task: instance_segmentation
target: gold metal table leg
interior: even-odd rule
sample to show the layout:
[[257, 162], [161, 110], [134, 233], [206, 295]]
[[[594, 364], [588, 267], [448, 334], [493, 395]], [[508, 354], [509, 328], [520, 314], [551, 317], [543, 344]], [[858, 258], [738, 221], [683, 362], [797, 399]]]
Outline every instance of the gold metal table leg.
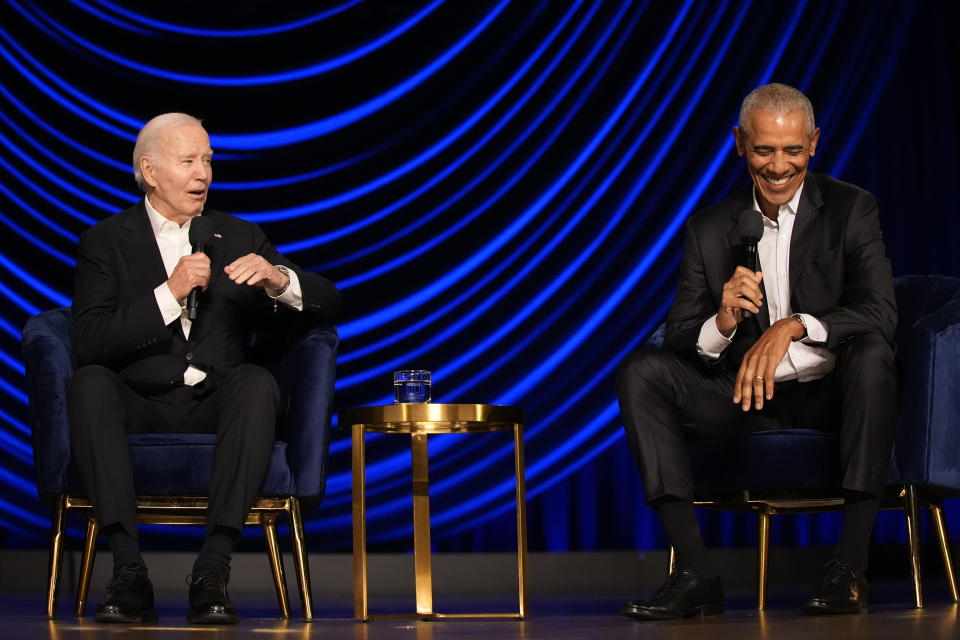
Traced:
[[366, 536], [365, 507], [365, 437], [364, 426], [355, 424], [352, 428], [352, 470], [353, 492], [352, 514], [353, 522], [353, 562], [354, 584], [354, 614], [356, 619], [368, 621]]
[[520, 618], [525, 618], [528, 606], [528, 574], [527, 551], [527, 531], [525, 493], [525, 474], [523, 428], [523, 424], [514, 424], [514, 433], [515, 465], [516, 487], [516, 502], [518, 551], [519, 613]]
[[428, 457], [427, 434], [411, 434], [411, 442], [413, 489], [414, 551], [417, 615], [433, 615], [432, 586], [432, 566], [430, 530]]

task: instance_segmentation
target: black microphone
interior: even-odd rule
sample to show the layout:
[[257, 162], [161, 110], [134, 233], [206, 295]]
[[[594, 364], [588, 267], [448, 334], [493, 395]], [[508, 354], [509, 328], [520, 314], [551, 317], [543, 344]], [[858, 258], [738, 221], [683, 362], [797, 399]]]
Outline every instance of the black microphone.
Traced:
[[[191, 222], [188, 234], [189, 240], [192, 246], [192, 253], [197, 253], [204, 252], [206, 243], [208, 244], [213, 235], [213, 225], [210, 219], [201, 215], [193, 218]], [[187, 318], [192, 321], [196, 320], [198, 311], [198, 299], [201, 292], [201, 287], [197, 286], [192, 289], [187, 298]]]
[[[763, 221], [760, 212], [752, 209], [742, 211], [739, 215], [739, 219], [737, 227], [737, 233], [740, 239], [741, 249], [741, 265], [756, 273], [759, 269], [759, 260], [757, 250], [758, 243], [763, 233]], [[753, 313], [746, 309], [741, 309], [741, 318], [753, 318]]]

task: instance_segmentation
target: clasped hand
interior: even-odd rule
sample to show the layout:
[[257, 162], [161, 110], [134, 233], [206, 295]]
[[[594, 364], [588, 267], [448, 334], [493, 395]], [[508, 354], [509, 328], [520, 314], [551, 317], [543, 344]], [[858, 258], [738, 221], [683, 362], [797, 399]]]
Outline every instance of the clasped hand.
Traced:
[[[746, 353], [737, 374], [732, 401], [741, 405], [741, 409], [746, 412], [753, 407], [759, 410], [763, 408], [764, 400], [772, 400], [774, 393], [774, 380], [777, 367], [787, 353], [791, 342], [803, 336], [803, 326], [794, 318], [783, 318], [772, 325], [759, 338]], [[727, 337], [742, 320], [742, 310], [746, 309], [756, 314], [762, 304], [763, 294], [760, 286], [762, 272], [753, 272], [739, 265], [732, 276], [724, 285], [721, 304], [716, 321], [718, 330]]]
[[[251, 253], [237, 259], [223, 269], [234, 283], [263, 287], [278, 291], [286, 286], [288, 276], [282, 273], [259, 254]], [[211, 272], [210, 259], [205, 253], [199, 252], [181, 257], [167, 281], [168, 288], [177, 300], [182, 302], [196, 286], [205, 291], [209, 283]]]

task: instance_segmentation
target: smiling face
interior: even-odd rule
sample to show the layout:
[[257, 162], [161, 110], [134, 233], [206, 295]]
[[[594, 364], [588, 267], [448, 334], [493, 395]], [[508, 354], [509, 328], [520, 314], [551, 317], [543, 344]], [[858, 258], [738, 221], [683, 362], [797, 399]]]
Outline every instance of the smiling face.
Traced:
[[195, 124], [187, 124], [169, 128], [160, 134], [151, 152], [140, 159], [140, 166], [150, 203], [164, 217], [181, 225], [202, 212], [212, 178], [212, 153], [208, 135], [201, 125]]
[[809, 124], [803, 112], [798, 110], [783, 114], [775, 114], [763, 109], [756, 109], [749, 116], [749, 124], [743, 129], [735, 126], [734, 133], [738, 155], [745, 157], [749, 173], [754, 183], [757, 201], [767, 218], [776, 219], [780, 206], [789, 202], [803, 182], [810, 159], [815, 154], [819, 133], [819, 127], [810, 135]]

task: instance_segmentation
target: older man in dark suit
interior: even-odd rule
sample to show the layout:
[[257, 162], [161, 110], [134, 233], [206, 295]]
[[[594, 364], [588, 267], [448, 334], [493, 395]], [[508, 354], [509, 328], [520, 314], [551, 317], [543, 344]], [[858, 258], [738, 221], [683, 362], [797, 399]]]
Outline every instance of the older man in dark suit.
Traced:
[[[271, 373], [243, 360], [250, 316], [282, 305], [331, 323], [340, 315], [340, 295], [330, 280], [301, 270], [277, 251], [257, 225], [204, 207], [212, 178], [210, 140], [199, 120], [185, 114], [171, 113], [152, 118], [139, 133], [134, 152], [134, 174], [146, 197], [135, 205], [83, 232], [79, 244], [70, 335], [81, 366], [71, 379], [68, 401], [73, 457], [114, 557], [114, 573], [95, 618], [103, 622], [136, 622], [156, 620], [152, 588], [138, 544], [134, 486], [126, 435], [131, 432], [216, 433], [206, 536], [189, 578], [189, 620], [194, 623], [236, 623], [237, 616], [226, 589], [231, 552], [239, 539], [243, 522], [265, 475], [274, 438], [279, 391]], [[192, 253], [190, 229], [203, 217], [205, 252]], [[196, 316], [187, 312], [185, 301], [194, 289], [199, 292]]]
[[[793, 87], [772, 83], [754, 90], [744, 101], [734, 135], [738, 154], [745, 158], [753, 185], [693, 215], [688, 222], [679, 285], [668, 319], [664, 350], [639, 350], [627, 356], [618, 370], [617, 388], [626, 434], [642, 474], [647, 502], [657, 512], [678, 555], [678, 569], [651, 598], [624, 604], [624, 616], [651, 619], [722, 613], [723, 589], [704, 547], [693, 509], [688, 439], [717, 437], [764, 427], [815, 428], [839, 421], [845, 522], [839, 544], [804, 609], [812, 613], [857, 613], [867, 607], [867, 586], [863, 576], [870, 537], [893, 446], [897, 413], [896, 376], [892, 346], [896, 315], [891, 269], [882, 241], [876, 199], [863, 189], [806, 170], [820, 139], [809, 100]], [[758, 250], [759, 272], [739, 266], [740, 239], [737, 230], [740, 213], [751, 208], [763, 214]]]

